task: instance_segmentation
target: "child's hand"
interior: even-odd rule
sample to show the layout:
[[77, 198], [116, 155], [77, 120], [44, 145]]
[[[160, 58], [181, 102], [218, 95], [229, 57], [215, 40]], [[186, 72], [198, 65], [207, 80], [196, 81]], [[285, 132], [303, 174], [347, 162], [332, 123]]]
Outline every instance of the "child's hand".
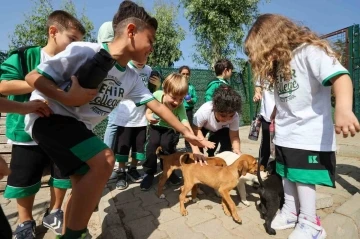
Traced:
[[153, 116], [153, 114], [146, 114], [146, 117], [149, 123], [151, 124], [155, 124], [159, 122], [159, 119], [155, 119]]
[[20, 108], [18, 109], [20, 114], [24, 114], [23, 115], [31, 113], [35, 113], [39, 115], [41, 117], [46, 117], [51, 116], [49, 115], [53, 113], [52, 112], [48, 105], [46, 101], [38, 100], [34, 100], [22, 104]]
[[342, 131], [344, 138], [348, 137], [349, 131], [351, 135], [351, 137], [355, 136], [356, 132], [360, 132], [360, 126], [358, 121], [356, 117], [352, 111], [350, 110], [335, 110], [334, 118], [335, 120], [335, 132], [340, 135]]
[[213, 149], [215, 147], [215, 143], [209, 141], [204, 138], [201, 139], [193, 134], [189, 131], [183, 135], [186, 141], [187, 141], [193, 145], [204, 148], [202, 147]]
[[10, 170], [7, 165], [4, 159], [0, 156], [0, 179], [1, 179], [5, 176], [9, 175], [11, 171]]
[[202, 164], [208, 165], [207, 160], [206, 162], [206, 157], [201, 153], [193, 153], [195, 164], [197, 164], [199, 162], [202, 167], [204, 165]]
[[242, 155], [242, 151], [241, 153], [240, 149], [233, 149], [233, 152], [239, 155], [239, 156]]
[[97, 89], [88, 89], [81, 87], [79, 83], [77, 78], [74, 76], [71, 77], [72, 83], [71, 87], [69, 90], [66, 94], [65, 98], [60, 102], [67, 106], [80, 106], [84, 105], [88, 103], [97, 95], [98, 91]]
[[156, 86], [156, 89], [159, 89], [161, 84], [161, 81], [159, 77], [153, 75], [153, 76], [149, 78], [149, 82]]
[[259, 101], [263, 98], [262, 97], [261, 93], [257, 92], [254, 94], [253, 101], [255, 102]]

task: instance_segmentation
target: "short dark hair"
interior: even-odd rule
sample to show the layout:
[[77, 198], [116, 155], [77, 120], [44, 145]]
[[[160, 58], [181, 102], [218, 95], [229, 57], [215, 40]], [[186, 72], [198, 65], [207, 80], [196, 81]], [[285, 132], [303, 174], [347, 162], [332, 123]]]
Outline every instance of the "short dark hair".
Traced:
[[114, 35], [117, 36], [122, 28], [130, 22], [134, 23], [139, 29], [141, 29], [145, 27], [151, 27], [155, 30], [157, 30], [158, 24], [157, 20], [153, 17], [152, 17], [146, 12], [144, 8], [139, 6], [135, 3], [131, 1], [125, 0], [120, 5], [117, 12], [116, 13], [113, 18], [113, 23]]
[[221, 75], [223, 73], [225, 69], [229, 69], [233, 70], [234, 68], [232, 62], [227, 59], [221, 59], [219, 60], [215, 63], [214, 68], [216, 76]]
[[180, 67], [178, 72], [180, 73], [183, 71], [181, 70], [187, 69], [191, 75], [191, 71], [189, 67], [185, 65]]
[[54, 25], [58, 27], [61, 31], [73, 28], [79, 31], [82, 35], [86, 35], [86, 31], [84, 27], [78, 19], [77, 19], [69, 13], [65, 11], [61, 10], [56, 10], [51, 13], [48, 17], [47, 24], [46, 23], [47, 31], [51, 25]]
[[232, 88], [231, 87], [224, 84], [225, 85], [220, 85], [215, 91], [213, 95], [213, 100], [212, 98], [214, 112], [227, 113], [232, 113], [236, 112], [241, 113], [241, 96]]

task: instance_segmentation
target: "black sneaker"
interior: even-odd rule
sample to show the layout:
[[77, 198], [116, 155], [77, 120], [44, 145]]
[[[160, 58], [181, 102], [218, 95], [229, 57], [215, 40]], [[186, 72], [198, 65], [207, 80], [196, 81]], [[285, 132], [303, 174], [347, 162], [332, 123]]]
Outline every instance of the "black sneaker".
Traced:
[[140, 189], [143, 191], [148, 191], [151, 187], [153, 182], [154, 176], [155, 175], [150, 174], [146, 174], [143, 179], [140, 185]]
[[131, 181], [135, 183], [139, 183], [143, 180], [143, 176], [137, 171], [136, 167], [129, 167], [127, 173], [127, 174]]
[[128, 186], [127, 178], [127, 174], [124, 172], [119, 172], [118, 175], [118, 180], [116, 184], [116, 188], [119, 190], [123, 190], [127, 188]]
[[177, 185], [181, 184], [182, 181], [181, 180], [175, 173], [176, 172], [172, 172], [172, 173], [169, 178], [168, 181], [173, 185]]
[[36, 222], [33, 220], [28, 220], [30, 221], [26, 221], [18, 225], [14, 233], [14, 238], [17, 239], [35, 239], [36, 233], [35, 235]]
[[47, 209], [42, 221], [43, 226], [53, 231], [56, 235], [60, 235], [62, 234], [63, 218], [63, 211], [60, 209], [53, 213], [49, 213], [49, 209]]

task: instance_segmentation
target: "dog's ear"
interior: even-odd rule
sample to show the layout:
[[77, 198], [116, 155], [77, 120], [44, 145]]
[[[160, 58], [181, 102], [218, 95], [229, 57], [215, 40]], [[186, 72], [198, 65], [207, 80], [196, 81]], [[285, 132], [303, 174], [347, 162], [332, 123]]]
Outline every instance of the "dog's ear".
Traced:
[[240, 160], [239, 164], [238, 165], [238, 169], [239, 173], [243, 176], [245, 176], [248, 171], [249, 165], [247, 161], [248, 160]]

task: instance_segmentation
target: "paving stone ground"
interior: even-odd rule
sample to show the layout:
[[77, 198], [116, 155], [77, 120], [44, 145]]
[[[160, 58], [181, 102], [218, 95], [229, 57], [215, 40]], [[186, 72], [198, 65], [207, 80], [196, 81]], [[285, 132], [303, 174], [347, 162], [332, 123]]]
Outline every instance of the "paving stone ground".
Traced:
[[[278, 231], [276, 236], [267, 235], [263, 226], [264, 221], [260, 217], [255, 205], [259, 198], [254, 187], [247, 185], [248, 199], [251, 204], [248, 208], [239, 202], [239, 197], [234, 189], [231, 194], [243, 223], [239, 225], [223, 213], [220, 203], [220, 199], [215, 195], [213, 189], [202, 185], [205, 195], [199, 195], [200, 201], [186, 204], [189, 215], [185, 216], [180, 216], [178, 199], [179, 187], [167, 185], [165, 190], [166, 198], [161, 200], [155, 195], [158, 177], [156, 177], [155, 184], [151, 190], [146, 192], [141, 191], [138, 184], [132, 184], [124, 191], [117, 190], [114, 183], [109, 183], [104, 189], [103, 196], [100, 202], [98, 211], [94, 212], [89, 223], [90, 238], [100, 238], [141, 239], [145, 238], [158, 239], [185, 239], [189, 238], [226, 239], [236, 238], [250, 239], [287, 238], [291, 230]], [[360, 136], [353, 138], [343, 139], [338, 136], [338, 143], [340, 147], [337, 163], [336, 188], [317, 187], [317, 201], [318, 213], [328, 234], [327, 238], [358, 239], [360, 230], [360, 196], [359, 192], [360, 184]], [[34, 210], [34, 214], [38, 225], [42, 224], [41, 219], [49, 202], [49, 188], [42, 188], [36, 197]], [[260, 142], [256, 142], [247, 140], [248, 127], [244, 127], [239, 129], [242, 142], [242, 152], [257, 156]], [[13, 228], [15, 228], [17, 220], [17, 214], [15, 200], [5, 200], [2, 196], [0, 202]], [[38, 238], [54, 238], [53, 234], [38, 226]], [[183, 147], [183, 141], [178, 146]], [[179, 176], [182, 172], [177, 172]]]

